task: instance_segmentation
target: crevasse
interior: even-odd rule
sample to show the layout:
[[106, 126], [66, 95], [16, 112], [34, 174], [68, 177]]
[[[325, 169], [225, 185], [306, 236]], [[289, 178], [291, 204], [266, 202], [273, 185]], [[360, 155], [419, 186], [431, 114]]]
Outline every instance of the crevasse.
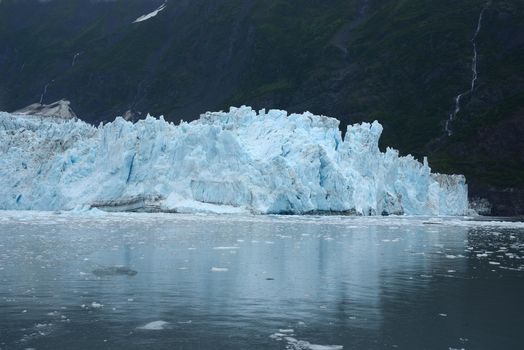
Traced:
[[468, 209], [467, 188], [464, 176], [432, 174], [426, 160], [422, 164], [411, 156], [400, 157], [396, 150], [388, 148], [384, 154], [377, 146], [383, 128], [378, 122], [357, 124], [348, 127], [345, 137], [341, 137], [338, 120], [309, 113], [287, 115], [286, 111], [274, 110], [257, 112], [245, 106], [225, 112], [206, 113], [198, 120], [177, 125], [150, 116], [134, 124], [119, 117], [113, 122], [95, 127], [79, 120], [62, 120], [0, 113], [0, 209], [59, 210], [94, 207], [106, 210], [135, 211], [283, 213], [343, 212], [365, 215], [396, 214], [421, 215], [465, 215]]

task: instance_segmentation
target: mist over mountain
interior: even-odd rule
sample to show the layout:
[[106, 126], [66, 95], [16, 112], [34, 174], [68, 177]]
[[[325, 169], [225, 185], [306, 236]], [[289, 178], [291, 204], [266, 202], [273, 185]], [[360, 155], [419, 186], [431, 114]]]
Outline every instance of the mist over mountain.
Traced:
[[485, 197], [493, 204], [493, 214], [512, 215], [524, 212], [524, 3], [519, 0], [444, 0], [440, 1], [420, 0], [222, 0], [1, 0], [0, 9], [0, 110], [11, 112], [35, 103], [48, 104], [65, 98], [78, 117], [91, 123], [110, 121], [119, 115], [132, 119], [144, 118], [146, 114], [161, 115], [171, 121], [196, 119], [204, 111], [226, 109], [231, 105], [250, 105], [256, 108], [277, 108], [295, 112], [309, 111], [338, 118], [342, 128], [355, 122], [379, 120], [384, 127], [382, 142], [418, 157], [429, 153], [429, 165], [436, 171], [465, 174], [470, 186], [470, 197]]

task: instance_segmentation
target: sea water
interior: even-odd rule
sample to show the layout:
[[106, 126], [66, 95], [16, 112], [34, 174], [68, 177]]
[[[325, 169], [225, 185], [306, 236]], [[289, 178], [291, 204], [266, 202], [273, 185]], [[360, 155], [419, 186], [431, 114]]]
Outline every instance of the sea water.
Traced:
[[353, 349], [517, 349], [524, 343], [524, 223], [479, 220], [470, 218], [390, 217], [184, 215], [176, 214], [105, 214], [95, 210], [81, 213], [0, 212], [0, 349], [307, 349], [318, 350]]

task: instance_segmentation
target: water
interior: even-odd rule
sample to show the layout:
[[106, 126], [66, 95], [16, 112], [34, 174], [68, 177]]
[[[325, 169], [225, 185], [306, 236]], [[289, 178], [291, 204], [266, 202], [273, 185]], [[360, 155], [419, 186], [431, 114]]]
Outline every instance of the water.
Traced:
[[403, 349], [518, 349], [524, 341], [524, 223], [471, 222], [463, 219], [318, 217], [248, 217], [148, 214], [57, 214], [14, 212], [0, 212], [0, 349]]

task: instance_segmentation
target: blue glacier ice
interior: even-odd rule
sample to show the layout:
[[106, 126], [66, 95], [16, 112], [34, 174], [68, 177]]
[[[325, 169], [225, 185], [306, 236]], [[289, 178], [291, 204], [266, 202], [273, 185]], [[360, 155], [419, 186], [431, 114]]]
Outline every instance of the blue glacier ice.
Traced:
[[289, 115], [282, 110], [256, 111], [244, 106], [224, 112], [208, 112], [195, 121], [177, 125], [151, 117], [132, 123], [119, 117], [113, 122], [95, 127], [77, 119], [58, 119], [0, 113], [0, 209], [51, 210], [80, 210], [94, 208], [110, 211], [154, 211], [239, 213], [248, 212], [259, 214], [281, 213], [344, 212], [363, 215], [398, 214], [417, 215], [465, 215], [468, 209], [467, 188], [464, 176], [433, 174], [425, 159], [422, 164], [411, 156], [400, 157], [397, 150], [389, 148], [384, 152], [379, 151], [378, 142], [383, 127], [377, 122], [348, 125], [344, 140], [338, 128], [339, 120], [307, 113]]

